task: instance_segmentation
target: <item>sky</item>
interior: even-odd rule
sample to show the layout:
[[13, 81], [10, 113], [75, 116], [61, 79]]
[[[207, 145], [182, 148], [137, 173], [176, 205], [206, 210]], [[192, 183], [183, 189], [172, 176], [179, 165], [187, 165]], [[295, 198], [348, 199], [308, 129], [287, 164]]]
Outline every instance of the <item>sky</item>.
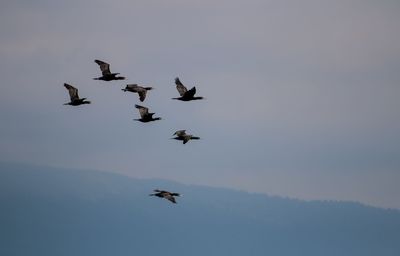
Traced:
[[[0, 161], [62, 167], [112, 171], [140, 178], [163, 178], [184, 183], [223, 187], [308, 200], [349, 200], [386, 208], [400, 208], [400, 33], [400, 3], [394, 0], [372, 1], [367, 0], [243, 1], [155, 1], [52, 1], [1, 1], [0, 6], [0, 76], [2, 80], [0, 99]], [[140, 103], [136, 94], [121, 91], [129, 82], [154, 87], [142, 104], [164, 120], [145, 124], [133, 121], [139, 115], [133, 105]], [[174, 81], [177, 76], [188, 87], [196, 86], [198, 95], [206, 97], [203, 101], [181, 102], [170, 99], [177, 96]], [[101, 73], [94, 59], [110, 62], [112, 72], [118, 72], [128, 80], [107, 82], [92, 80]], [[88, 98], [93, 104], [76, 107], [62, 105], [70, 99], [62, 83], [70, 83], [79, 89], [80, 96]], [[191, 141], [185, 145], [170, 139], [175, 131], [182, 129], [202, 138], [198, 141]]]

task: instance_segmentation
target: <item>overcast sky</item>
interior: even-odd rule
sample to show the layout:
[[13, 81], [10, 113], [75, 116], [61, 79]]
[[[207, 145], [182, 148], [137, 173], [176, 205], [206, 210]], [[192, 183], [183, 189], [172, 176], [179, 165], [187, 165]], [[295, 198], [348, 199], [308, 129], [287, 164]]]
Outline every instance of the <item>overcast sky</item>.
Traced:
[[[0, 75], [1, 79], [0, 108], [0, 161], [112, 171], [139, 177], [164, 178], [190, 184], [202, 184], [304, 199], [351, 200], [382, 207], [400, 208], [400, 3], [394, 0], [372, 1], [365, 0], [245, 1], [153, 1], [44, 1], [1, 1], [0, 6]], [[139, 103], [137, 95], [120, 90], [128, 83], [137, 83], [154, 87], [143, 104], [164, 120], [146, 124], [132, 121], [139, 116], [133, 104]], [[189, 87], [196, 86], [198, 95], [207, 98], [203, 101], [181, 102], [170, 99], [178, 95], [173, 81], [177, 75]], [[127, 77], [126, 81], [107, 82], [91, 80], [101, 72], [93, 59], [101, 59], [111, 64], [111, 70]], [[77, 86], [81, 97], [87, 97], [93, 104], [76, 107], [61, 105], [69, 100], [63, 82]], [[203, 138], [185, 145], [170, 139], [173, 133], [180, 128]]]

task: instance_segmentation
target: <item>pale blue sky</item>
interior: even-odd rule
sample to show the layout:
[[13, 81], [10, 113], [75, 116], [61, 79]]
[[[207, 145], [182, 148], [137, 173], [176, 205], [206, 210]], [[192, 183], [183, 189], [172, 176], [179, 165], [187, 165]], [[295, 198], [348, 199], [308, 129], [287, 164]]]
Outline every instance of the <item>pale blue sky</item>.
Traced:
[[[0, 5], [0, 75], [2, 79], [0, 98], [0, 161], [30, 163], [54, 166], [114, 171], [137, 177], [151, 177], [164, 178], [186, 183], [227, 187], [306, 199], [353, 200], [376, 206], [400, 208], [400, 76], [399, 72], [400, 62], [400, 4], [396, 1], [150, 1], [3, 1]], [[120, 91], [128, 83], [139, 83], [155, 87], [143, 104], [163, 118], [160, 122], [145, 124], [132, 121], [138, 114], [134, 107], [138, 96]], [[196, 85], [199, 94], [207, 99], [195, 102], [178, 102], [170, 99], [177, 96], [173, 81], [177, 75], [189, 87]], [[100, 74], [94, 58], [110, 62], [112, 71], [127, 77], [126, 81], [104, 82], [91, 80]], [[94, 104], [78, 107], [62, 106], [68, 99], [67, 91], [62, 86], [64, 82], [76, 85], [82, 97], [87, 97]], [[185, 129], [203, 139], [184, 145], [169, 139], [177, 129]]]

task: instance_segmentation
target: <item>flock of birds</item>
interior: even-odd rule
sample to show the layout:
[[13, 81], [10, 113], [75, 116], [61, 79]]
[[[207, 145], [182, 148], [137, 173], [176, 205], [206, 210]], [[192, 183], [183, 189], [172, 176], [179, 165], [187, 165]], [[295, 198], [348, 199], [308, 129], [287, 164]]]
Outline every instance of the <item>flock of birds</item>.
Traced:
[[[176, 88], [180, 96], [172, 99], [183, 101], [201, 100], [204, 97], [196, 96], [196, 87], [192, 87], [189, 91], [182, 83], [177, 76], [175, 79]], [[107, 81], [120, 80], [125, 80], [124, 76], [117, 76], [121, 73], [112, 73], [110, 70], [110, 65], [103, 61], [95, 59], [95, 61], [99, 66], [102, 73], [102, 76], [92, 79], [97, 80]], [[71, 85], [64, 82], [64, 87], [68, 90], [70, 98], [70, 102], [63, 104], [66, 105], [77, 106], [92, 103], [85, 98], [80, 98], [78, 94], [78, 89]], [[161, 117], [152, 117], [156, 113], [149, 112], [149, 108], [136, 104], [135, 103], [135, 108], [137, 108], [139, 112], [140, 118], [133, 120], [145, 123], [153, 121], [161, 120]], [[140, 102], [143, 102], [146, 98], [147, 92], [153, 89], [152, 87], [145, 87], [134, 84], [127, 84], [125, 88], [121, 91], [127, 92], [138, 93]], [[185, 144], [191, 140], [198, 140], [201, 138], [186, 133], [186, 130], [178, 130], [173, 135], [173, 139], [181, 141]], [[162, 190], [155, 189], [153, 194], [149, 196], [155, 196], [166, 199], [173, 203], [176, 203], [175, 197], [181, 194]]]

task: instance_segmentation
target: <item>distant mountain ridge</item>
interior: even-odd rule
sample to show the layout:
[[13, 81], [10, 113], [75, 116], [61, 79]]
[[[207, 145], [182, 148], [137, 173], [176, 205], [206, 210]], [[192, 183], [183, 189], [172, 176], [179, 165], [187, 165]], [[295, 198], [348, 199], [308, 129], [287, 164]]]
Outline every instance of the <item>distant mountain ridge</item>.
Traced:
[[[400, 211], [381, 209], [348, 202], [308, 202], [237, 191], [199, 186], [190, 186], [164, 180], [150, 179], [136, 179], [113, 173], [59, 169], [35, 166], [0, 163], [0, 255], [97, 255], [179, 255], [348, 255], [400, 255]], [[148, 196], [154, 188], [166, 189], [182, 193], [175, 205], [165, 200]]]

